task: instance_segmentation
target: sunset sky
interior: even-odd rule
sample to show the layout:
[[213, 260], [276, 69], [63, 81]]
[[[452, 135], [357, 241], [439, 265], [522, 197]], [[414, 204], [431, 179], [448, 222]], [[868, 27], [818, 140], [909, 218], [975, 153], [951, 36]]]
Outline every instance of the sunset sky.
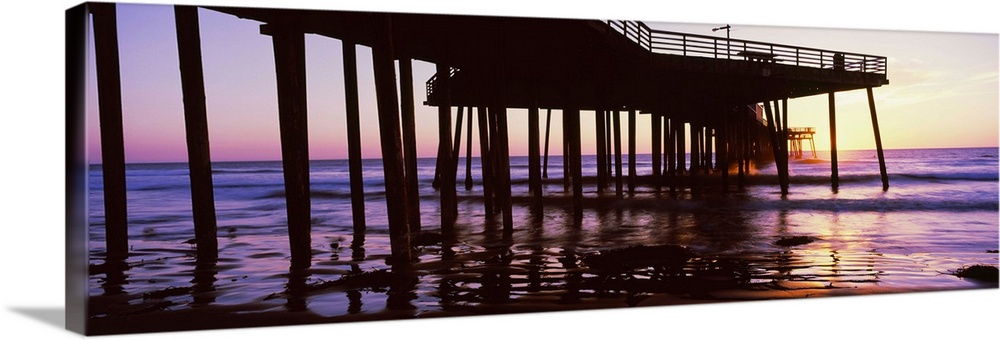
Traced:
[[[996, 34], [941, 33], [773, 27], [733, 24], [732, 38], [887, 56], [889, 85], [874, 90], [884, 147], [889, 148], [922, 148], [998, 146], [998, 46]], [[200, 18], [212, 160], [280, 160], [277, 105], [271, 37], [259, 34], [259, 23], [201, 8]], [[160, 5], [118, 5], [118, 17], [122, 77], [126, 162], [186, 162], [185, 137], [172, 7]], [[307, 88], [310, 153], [312, 159], [346, 158], [346, 130], [340, 41], [330, 38], [306, 35]], [[837, 93], [839, 149], [874, 149], [872, 128], [864, 90]], [[358, 46], [363, 156], [367, 158], [380, 158], [370, 48]], [[434, 65], [415, 60], [414, 85], [416, 92], [418, 157], [434, 157], [437, 146], [437, 123], [435, 107], [422, 106], [424, 82], [434, 73]], [[790, 100], [790, 126], [816, 126], [816, 147], [822, 150], [830, 148], [826, 95]], [[99, 125], [97, 117], [96, 81], [92, 61], [88, 89], [88, 162], [100, 163]], [[510, 109], [511, 155], [527, 155], [526, 111]], [[725, 33], [710, 30], [726, 23], [680, 24], [646, 22], [657, 29], [724, 37]], [[594, 154], [593, 113], [585, 111], [582, 121], [584, 154]], [[650, 152], [648, 116], [641, 115], [638, 122], [638, 153]], [[557, 146], [562, 133], [554, 127], [552, 143]], [[554, 111], [553, 126], [560, 126], [558, 111]], [[551, 154], [561, 154], [561, 147], [552, 147]]]

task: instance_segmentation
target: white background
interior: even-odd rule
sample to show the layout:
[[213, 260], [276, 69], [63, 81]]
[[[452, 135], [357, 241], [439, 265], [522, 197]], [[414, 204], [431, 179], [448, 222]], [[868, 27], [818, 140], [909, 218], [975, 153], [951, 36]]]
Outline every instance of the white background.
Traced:
[[[438, 336], [475, 339], [530, 338], [670, 338], [692, 337], [696, 339], [724, 337], [759, 338], [958, 338], [970, 335], [996, 335], [1000, 290], [986, 290], [686, 306], [438, 319], [135, 335], [115, 337], [133, 339], [211, 339], [222, 337], [245, 339], [273, 339], [299, 336], [336, 339]], [[3, 88], [0, 92], [0, 154], [2, 213], [0, 238], [0, 295], [0, 333], [4, 339], [46, 339], [79, 337], [62, 329], [64, 305], [65, 144], [64, 91], [64, 10], [79, 3], [53, 0], [41, 5], [22, 0], [4, 8], [0, 22], [0, 63]], [[188, 4], [340, 9], [586, 18], [795, 26], [998, 33], [995, 4], [985, 8], [981, 1], [937, 1], [932, 5], [908, 2], [903, 9], [900, 2], [853, 1], [817, 2], [793, 1], [701, 1], [697, 4], [655, 6], [631, 0], [553, 3], [539, 1], [509, 0], [482, 5], [473, 1], [282, 1], [180, 1]]]

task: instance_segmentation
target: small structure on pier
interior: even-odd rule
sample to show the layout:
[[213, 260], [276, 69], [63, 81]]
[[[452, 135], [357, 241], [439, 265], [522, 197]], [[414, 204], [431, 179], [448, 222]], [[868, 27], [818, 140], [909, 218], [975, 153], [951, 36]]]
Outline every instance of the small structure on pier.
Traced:
[[803, 146], [802, 146], [804, 139], [809, 141], [812, 158], [817, 158], [817, 154], [815, 148], [814, 138], [815, 131], [815, 127], [793, 127], [787, 129], [786, 134], [787, 132], [790, 149], [789, 151], [791, 156], [793, 156], [797, 159], [801, 159], [803, 155]]

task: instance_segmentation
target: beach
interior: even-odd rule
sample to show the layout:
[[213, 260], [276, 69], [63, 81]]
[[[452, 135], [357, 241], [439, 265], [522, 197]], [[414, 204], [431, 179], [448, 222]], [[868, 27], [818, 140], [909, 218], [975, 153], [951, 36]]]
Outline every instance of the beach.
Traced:
[[[583, 222], [574, 222], [571, 196], [557, 175], [546, 181], [546, 203], [542, 211], [531, 210], [526, 198], [526, 157], [512, 157], [515, 233], [505, 238], [498, 218], [485, 217], [475, 158], [473, 190], [463, 190], [464, 159], [459, 159], [459, 211], [454, 238], [439, 237], [437, 195], [432, 186], [434, 159], [420, 160], [422, 234], [415, 247], [417, 262], [405, 269], [385, 264], [390, 251], [379, 160], [365, 161], [367, 232], [361, 238], [353, 234], [346, 161], [313, 161], [311, 165], [312, 197], [312, 264], [308, 270], [290, 270], [279, 161], [218, 163], [213, 166], [219, 215], [219, 260], [200, 264], [194, 257], [189, 197], [185, 164], [133, 164], [128, 167], [130, 255], [124, 264], [102, 262], [102, 215], [99, 166], [90, 167], [90, 320], [98, 333], [137, 332], [182, 328], [191, 329], [414, 318], [625, 307], [994, 288], [998, 283], [952, 276], [960, 267], [997, 263], [997, 149], [886, 150], [892, 189], [882, 192], [873, 151], [841, 151], [840, 190], [830, 190], [828, 155], [791, 161], [791, 191], [783, 198], [777, 188], [773, 166], [762, 165], [745, 192], [722, 193], [718, 188], [670, 190], [643, 185], [619, 201], [612, 190], [599, 196], [592, 184], [586, 188]], [[637, 157], [639, 176], [649, 175], [649, 155]], [[548, 174], [561, 174], [561, 158], [553, 157]], [[593, 169], [593, 156], [585, 159], [584, 169]], [[206, 319], [218, 320], [208, 323], [175, 321]], [[636, 259], [657, 259], [651, 262], [628, 263]], [[617, 259], [599, 260], [617, 252]]]

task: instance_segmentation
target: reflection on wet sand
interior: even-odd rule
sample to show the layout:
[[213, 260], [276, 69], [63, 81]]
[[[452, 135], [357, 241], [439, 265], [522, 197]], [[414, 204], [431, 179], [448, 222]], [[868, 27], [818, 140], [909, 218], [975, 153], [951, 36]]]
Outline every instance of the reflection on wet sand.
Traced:
[[[555, 205], [544, 210], [522, 207], [523, 225], [507, 236], [496, 218], [478, 225], [460, 220], [452, 237], [425, 231], [414, 236], [415, 263], [385, 265], [386, 256], [366, 251], [369, 246], [384, 250], [385, 234], [352, 235], [350, 247], [340, 248], [341, 236], [325, 249], [314, 248], [311, 268], [255, 269], [255, 263], [288, 265], [287, 255], [236, 237], [226, 247], [257, 247], [247, 259], [224, 258], [206, 262], [196, 262], [190, 252], [145, 263], [107, 262], [92, 268], [91, 279], [100, 282], [101, 295], [92, 297], [94, 326], [101, 333], [177, 329], [171, 322], [199, 313], [230, 321], [207, 325], [195, 322], [189, 326], [207, 328], [424, 317], [675, 304], [700, 302], [859, 294], [876, 289], [883, 280], [920, 264], [906, 256], [881, 252], [857, 241], [870, 232], [882, 233], [886, 230], [861, 231], [841, 226], [838, 214], [824, 215], [830, 227], [803, 234], [802, 216], [788, 210], [757, 211], [732, 208], [733, 201], [718, 201], [704, 193], [700, 205], [681, 200], [655, 201], [638, 198], [630, 205], [610, 204], [584, 211], [584, 224], [575, 218], [572, 208]], [[184, 273], [186, 280], [161, 275], [156, 290], [132, 283], [162, 272]], [[883, 213], [863, 218], [873, 223], [885, 223]], [[799, 237], [808, 241], [786, 245], [781, 240]], [[973, 287], [996, 287], [995, 283], [973, 283]], [[125, 328], [118, 327], [122, 320], [136, 320]]]

